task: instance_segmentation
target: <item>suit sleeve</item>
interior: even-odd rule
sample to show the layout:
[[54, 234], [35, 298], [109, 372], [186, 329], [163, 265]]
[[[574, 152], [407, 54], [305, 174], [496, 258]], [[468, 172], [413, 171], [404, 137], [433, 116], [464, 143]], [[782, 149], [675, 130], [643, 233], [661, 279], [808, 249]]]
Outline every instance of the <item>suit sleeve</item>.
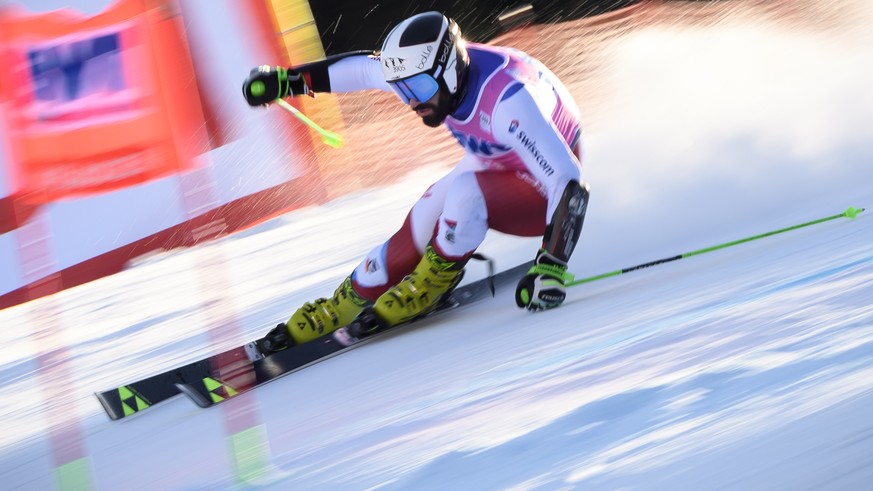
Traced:
[[291, 68], [304, 74], [308, 85], [315, 92], [344, 93], [372, 89], [386, 91], [391, 91], [390, 87], [385, 81], [381, 70], [380, 59], [374, 53], [365, 51], [357, 51], [328, 57], [327, 59]]

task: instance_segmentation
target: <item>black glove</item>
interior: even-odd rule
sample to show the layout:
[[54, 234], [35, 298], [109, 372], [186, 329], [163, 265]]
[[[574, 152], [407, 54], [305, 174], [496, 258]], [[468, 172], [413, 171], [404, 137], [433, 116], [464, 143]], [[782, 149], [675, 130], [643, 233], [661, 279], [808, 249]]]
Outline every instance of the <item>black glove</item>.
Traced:
[[556, 258], [544, 250], [540, 248], [533, 266], [519, 281], [516, 292], [516, 302], [519, 307], [534, 311], [549, 309], [560, 306], [565, 298], [565, 283], [573, 280], [573, 275], [567, 273], [567, 263]]
[[310, 91], [301, 73], [280, 67], [273, 67], [264, 65], [252, 69], [249, 76], [244, 82], [242, 88], [244, 96], [249, 106], [260, 106], [268, 104], [279, 98], [283, 98], [289, 95], [308, 95]]

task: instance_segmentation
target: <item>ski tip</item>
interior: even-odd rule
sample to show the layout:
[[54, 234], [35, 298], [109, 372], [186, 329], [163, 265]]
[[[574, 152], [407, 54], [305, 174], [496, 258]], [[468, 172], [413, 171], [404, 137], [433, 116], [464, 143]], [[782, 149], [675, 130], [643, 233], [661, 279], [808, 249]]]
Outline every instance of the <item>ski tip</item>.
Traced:
[[95, 395], [108, 416], [111, 420], [115, 421], [120, 419], [125, 416], [119, 409], [118, 405], [113, 403], [107, 396], [106, 393], [95, 393]]
[[202, 408], [206, 408], [213, 405], [212, 401], [190, 384], [180, 383], [175, 384], [179, 391], [186, 395], [198, 406]]
[[112, 390], [95, 393], [95, 395], [111, 420], [117, 420], [131, 416], [151, 407], [154, 404], [148, 400], [136, 389], [130, 385], [125, 385]]
[[854, 218], [861, 213], [865, 211], [865, 208], [861, 207], [862, 208], [858, 208], [850, 206], [844, 213], [843, 215], [846, 217], [850, 218]]

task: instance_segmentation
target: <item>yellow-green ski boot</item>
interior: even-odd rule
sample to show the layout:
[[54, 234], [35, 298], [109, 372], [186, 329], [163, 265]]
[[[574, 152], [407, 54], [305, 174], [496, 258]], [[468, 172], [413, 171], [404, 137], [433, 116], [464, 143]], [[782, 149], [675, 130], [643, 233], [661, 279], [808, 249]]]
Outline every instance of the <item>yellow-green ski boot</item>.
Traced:
[[457, 286], [463, 275], [463, 268], [466, 261], [453, 262], [440, 257], [434, 250], [432, 246], [428, 245], [424, 255], [414, 270], [401, 281], [383, 294], [377, 299], [372, 310], [384, 325], [392, 326], [406, 322], [426, 314], [438, 307], [442, 299]]
[[287, 329], [292, 339], [294, 344], [306, 343], [331, 332], [350, 323], [370, 302], [360, 297], [352, 286], [351, 280], [348, 276], [337, 289], [331, 298], [320, 298], [312, 302], [307, 302], [292, 315], [287, 323]]

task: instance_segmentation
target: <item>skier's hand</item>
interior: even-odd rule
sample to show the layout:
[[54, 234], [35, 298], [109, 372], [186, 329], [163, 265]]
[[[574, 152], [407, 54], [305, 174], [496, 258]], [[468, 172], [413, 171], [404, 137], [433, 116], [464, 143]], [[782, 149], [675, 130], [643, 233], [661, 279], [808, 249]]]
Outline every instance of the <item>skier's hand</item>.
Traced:
[[279, 98], [283, 98], [289, 95], [309, 95], [310, 91], [302, 74], [298, 72], [280, 67], [273, 67], [264, 65], [252, 69], [248, 77], [244, 82], [242, 88], [244, 97], [250, 106], [260, 106], [269, 104]]
[[565, 283], [573, 280], [573, 275], [567, 273], [567, 264], [559, 260], [547, 252], [541, 249], [538, 253], [534, 264], [528, 272], [519, 281], [516, 292], [516, 302], [519, 307], [532, 311], [545, 310], [560, 306], [565, 299]]

